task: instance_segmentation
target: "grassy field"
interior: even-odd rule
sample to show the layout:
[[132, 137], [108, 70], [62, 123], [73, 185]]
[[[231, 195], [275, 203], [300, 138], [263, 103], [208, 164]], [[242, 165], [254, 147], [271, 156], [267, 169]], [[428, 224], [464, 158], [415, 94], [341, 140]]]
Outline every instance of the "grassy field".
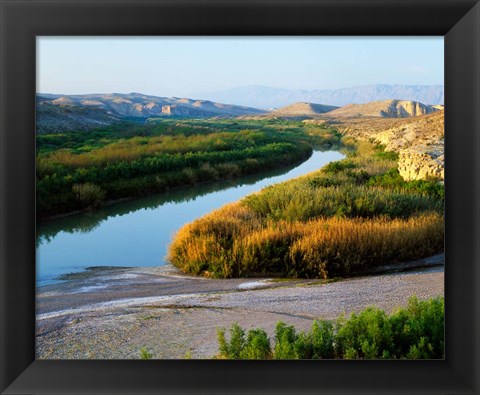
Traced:
[[380, 265], [422, 258], [442, 251], [444, 239], [443, 211], [444, 203], [443, 186], [435, 180], [406, 182], [398, 175], [396, 154], [385, 151], [380, 147], [364, 142], [344, 160], [330, 163], [321, 170], [297, 179], [271, 186], [236, 203], [225, 206], [183, 227], [174, 238], [169, 251], [169, 261], [186, 273], [220, 278], [267, 275], [324, 278], [344, 276]]
[[128, 123], [87, 131], [77, 131], [37, 135], [37, 214], [39, 218], [85, 209], [94, 209], [108, 201], [160, 192], [173, 188], [243, 176], [295, 163], [305, 159], [312, 153], [312, 145], [319, 145], [328, 148], [340, 145], [340, 135], [332, 129], [295, 122], [276, 120], [233, 120], [217, 119], [201, 120], [151, 119], [144, 125]]

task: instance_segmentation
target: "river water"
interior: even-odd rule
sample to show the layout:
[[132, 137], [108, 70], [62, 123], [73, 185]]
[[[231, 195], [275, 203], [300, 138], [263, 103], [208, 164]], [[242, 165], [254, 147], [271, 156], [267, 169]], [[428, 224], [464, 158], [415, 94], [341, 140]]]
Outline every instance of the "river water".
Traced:
[[36, 274], [37, 286], [47, 285], [59, 282], [57, 277], [63, 274], [81, 271], [90, 266], [118, 266], [135, 267], [164, 265], [168, 246], [175, 232], [185, 224], [225, 204], [236, 201], [249, 194], [258, 191], [267, 186], [300, 176], [318, 169], [330, 162], [342, 159], [343, 155], [336, 151], [314, 151], [310, 158], [296, 166], [234, 180], [194, 186], [175, 190], [143, 198], [119, 202], [92, 212], [83, 213], [45, 222], [37, 226]]

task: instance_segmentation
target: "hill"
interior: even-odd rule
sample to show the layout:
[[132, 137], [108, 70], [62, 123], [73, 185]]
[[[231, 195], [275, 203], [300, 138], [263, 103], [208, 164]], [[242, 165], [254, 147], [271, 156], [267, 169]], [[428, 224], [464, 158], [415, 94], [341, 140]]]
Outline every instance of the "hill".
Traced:
[[98, 126], [111, 124], [127, 118], [133, 118], [146, 119], [150, 117], [170, 117], [174, 116], [203, 118], [210, 117], [232, 117], [244, 115], [257, 115], [265, 113], [264, 111], [249, 107], [216, 103], [211, 101], [172, 97], [173, 98], [151, 96], [138, 93], [122, 94], [111, 94], [62, 95], [52, 94], [37, 94], [37, 132], [41, 133], [50, 132], [59, 132], [67, 130], [83, 130]]
[[264, 109], [277, 108], [298, 102], [328, 103], [329, 105], [342, 106], [350, 103], [361, 104], [373, 101], [386, 100], [393, 98], [416, 101], [433, 105], [444, 103], [444, 85], [397, 85], [375, 84], [338, 89], [318, 90], [294, 90], [262, 86], [251, 86], [235, 88], [213, 92], [196, 93], [195, 96], [215, 101], [240, 105], [246, 105]]
[[428, 114], [437, 111], [437, 108], [414, 101], [402, 100], [386, 100], [384, 101], [377, 101], [364, 104], [350, 104], [329, 112], [328, 115], [334, 117], [373, 117], [396, 118], [403, 118]]
[[97, 127], [110, 125], [121, 121], [121, 117], [112, 114], [101, 108], [93, 108], [77, 106], [62, 106], [50, 104], [37, 105], [36, 114], [36, 133], [49, 133], [54, 132], [59, 133], [74, 130], [87, 130]]
[[337, 109], [339, 107], [334, 106], [303, 102], [298, 102], [300, 103], [295, 103], [270, 112], [264, 116], [283, 117], [315, 117], [333, 110]]

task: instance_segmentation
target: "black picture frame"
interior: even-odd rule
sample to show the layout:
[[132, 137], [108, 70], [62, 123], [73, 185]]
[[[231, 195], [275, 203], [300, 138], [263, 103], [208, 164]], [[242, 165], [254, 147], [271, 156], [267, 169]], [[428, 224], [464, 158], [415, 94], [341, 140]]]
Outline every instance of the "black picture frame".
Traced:
[[[111, 0], [0, 0], [1, 57], [0, 160], [0, 279], [1, 283], [0, 338], [0, 390], [2, 394], [108, 394], [112, 393], [133, 394], [324, 394], [328, 393], [399, 394], [478, 394], [480, 390], [479, 250], [480, 154], [480, 6], [477, 0], [337, 0], [301, 1], [261, 0], [257, 1]], [[36, 35], [121, 35], [395, 35], [445, 35], [445, 97], [446, 275], [446, 356], [444, 360], [404, 361], [171, 361], [97, 360], [85, 361], [35, 360], [35, 39]]]

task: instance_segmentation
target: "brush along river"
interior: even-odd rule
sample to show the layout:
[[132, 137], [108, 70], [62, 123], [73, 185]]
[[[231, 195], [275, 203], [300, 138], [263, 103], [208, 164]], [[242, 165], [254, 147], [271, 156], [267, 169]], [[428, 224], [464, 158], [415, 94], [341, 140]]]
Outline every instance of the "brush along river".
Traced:
[[[174, 232], [184, 224], [227, 203], [235, 201], [266, 186], [308, 173], [344, 156], [340, 153], [315, 151], [309, 159], [297, 167], [253, 178], [176, 190], [168, 193], [119, 203], [94, 212], [71, 216], [47, 222], [37, 228], [37, 358], [138, 358], [140, 348], [145, 347], [157, 358], [183, 358], [187, 352], [194, 358], [208, 358], [217, 352], [216, 328], [237, 322], [245, 328], [261, 326], [271, 334], [278, 319], [293, 324], [300, 330], [308, 330], [314, 318], [334, 319], [343, 312], [348, 314], [373, 304], [388, 311], [406, 304], [409, 297], [414, 294], [422, 299], [443, 294], [443, 255], [405, 265], [404, 270], [413, 267], [428, 267], [411, 271], [372, 275], [335, 282], [312, 280], [235, 279], [215, 280], [186, 276], [164, 262], [168, 244]], [[65, 282], [57, 280], [63, 274]]]
[[61, 275], [84, 270], [88, 267], [108, 266], [135, 267], [148, 267], [164, 265], [168, 246], [174, 233], [184, 225], [228, 203], [234, 202], [267, 186], [304, 175], [320, 168], [332, 161], [343, 159], [344, 155], [336, 151], [314, 151], [309, 159], [298, 165], [235, 180], [193, 186], [143, 198], [120, 202], [93, 212], [87, 212], [44, 222], [37, 227], [37, 286], [56, 283]]

